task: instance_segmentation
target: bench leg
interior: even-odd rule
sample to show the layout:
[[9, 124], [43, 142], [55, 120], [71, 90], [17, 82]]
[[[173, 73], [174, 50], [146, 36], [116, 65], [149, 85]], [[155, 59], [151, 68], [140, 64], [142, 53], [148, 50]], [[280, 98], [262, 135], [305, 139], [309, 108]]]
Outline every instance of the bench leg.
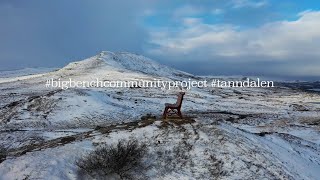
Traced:
[[163, 113], [163, 119], [166, 119], [167, 115], [167, 112], [169, 108], [167, 107], [165, 107], [165, 109]]
[[178, 115], [182, 120], [183, 117], [181, 112], [179, 108], [178, 110]]

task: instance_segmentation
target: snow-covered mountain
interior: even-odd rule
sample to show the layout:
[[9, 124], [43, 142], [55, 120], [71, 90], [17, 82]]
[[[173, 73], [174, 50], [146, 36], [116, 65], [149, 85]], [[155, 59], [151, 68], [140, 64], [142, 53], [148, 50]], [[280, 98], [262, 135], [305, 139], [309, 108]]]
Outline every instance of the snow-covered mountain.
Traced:
[[[97, 78], [104, 81], [117, 80], [185, 80], [189, 79], [198, 80], [211, 79], [216, 77], [200, 77], [165, 66], [143, 56], [124, 52], [118, 53], [105, 51], [88, 59], [71, 63], [59, 70], [37, 74], [0, 78], [0, 145], [7, 151], [5, 160], [0, 164], [0, 179], [78, 179], [74, 161], [97, 145], [116, 142], [122, 138], [134, 137], [149, 144], [149, 156], [152, 168], [145, 175], [151, 179], [210, 179], [214, 178], [227, 179], [317, 179], [320, 175], [318, 170], [320, 166], [320, 137], [319, 128], [320, 96], [316, 93], [290, 87], [262, 88], [194, 88], [187, 90], [181, 109], [187, 120], [177, 123], [173, 121], [163, 122], [160, 118], [166, 102], [175, 102], [178, 89], [142, 88], [133, 87], [123, 88], [108, 88], [94, 87], [61, 89], [46, 87], [46, 81], [50, 79], [91, 81]], [[165, 152], [172, 158], [180, 147], [181, 152], [175, 163], [158, 155]], [[170, 170], [164, 168], [170, 162]], [[236, 79], [235, 77], [222, 79]]]
[[76, 62], [72, 62], [60, 70], [61, 72], [70, 71], [81, 72], [90, 70], [94, 69], [95, 70], [109, 70], [130, 72], [141, 73], [151, 76], [160, 77], [176, 78], [176, 76], [181, 77], [194, 77], [191, 74], [171, 68], [167, 66], [158, 63], [150, 59], [143, 56], [130, 53], [126, 52], [118, 52], [116, 53], [107, 51], [103, 51], [98, 55], [92, 57], [88, 59]]
[[[112, 96], [121, 96], [114, 93], [119, 92], [124, 93], [123, 97], [127, 97], [127, 99], [134, 99], [139, 92], [124, 88], [119, 89], [105, 88], [79, 88], [63, 91], [59, 88], [45, 88], [46, 80], [51, 79], [66, 81], [70, 78], [76, 81], [93, 81], [98, 78], [103, 81], [121, 81], [136, 80], [171, 79], [182, 79], [182, 77], [193, 77], [193, 75], [167, 67], [145, 57], [128, 53], [123, 53], [101, 52], [100, 54], [84, 60], [76, 62], [72, 62], [59, 70], [47, 73], [11, 78], [6, 78], [0, 79], [4, 91], [10, 86], [15, 88], [2, 92], [10, 94], [1, 101], [3, 115], [0, 121], [9, 122], [4, 125], [11, 128], [16, 128], [27, 123], [29, 127], [33, 124], [35, 126], [46, 127], [50, 122], [50, 127], [55, 126], [55, 122], [64, 124], [84, 116], [91, 114], [96, 114], [105, 115], [107, 107], [109, 112], [116, 111], [114, 115], [110, 120], [115, 119], [130, 119], [137, 118], [131, 114], [143, 115], [143, 110], [137, 110], [131, 107], [135, 106], [135, 102], [126, 101], [120, 102]], [[55, 106], [55, 108], [47, 109], [46, 112], [40, 111], [36, 108], [26, 110], [26, 107], [35, 107], [42, 108], [43, 104], [35, 100], [30, 100], [31, 97], [45, 102], [48, 106]], [[12, 102], [21, 102], [14, 109], [5, 108]], [[129, 114], [117, 115], [120, 107], [124, 110], [128, 110]], [[149, 89], [154, 94], [149, 96], [156, 96], [159, 89]], [[80, 127], [82, 122], [72, 124]], [[16, 96], [11, 96], [17, 92], [22, 95]], [[33, 122], [25, 121], [31, 118]], [[10, 117], [7, 111], [11, 112]], [[91, 126], [96, 126], [94, 122]], [[156, 110], [155, 107], [151, 112]]]

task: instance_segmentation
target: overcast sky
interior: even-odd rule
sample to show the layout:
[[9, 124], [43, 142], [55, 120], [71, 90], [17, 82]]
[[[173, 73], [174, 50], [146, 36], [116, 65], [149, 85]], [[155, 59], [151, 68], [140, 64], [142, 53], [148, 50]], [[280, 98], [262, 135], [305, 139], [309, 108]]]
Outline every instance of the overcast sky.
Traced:
[[80, 60], [98, 54], [101, 50], [116, 51], [128, 51], [150, 57], [159, 62], [194, 74], [207, 75], [249, 75], [303, 79], [319, 79], [320, 75], [320, 5], [317, 1], [273, 0], [200, 0], [189, 1], [155, 0], [97, 0], [93, 1], [87, 0], [0, 0], [0, 70], [7, 70], [28, 67], [61, 67], [72, 61]]

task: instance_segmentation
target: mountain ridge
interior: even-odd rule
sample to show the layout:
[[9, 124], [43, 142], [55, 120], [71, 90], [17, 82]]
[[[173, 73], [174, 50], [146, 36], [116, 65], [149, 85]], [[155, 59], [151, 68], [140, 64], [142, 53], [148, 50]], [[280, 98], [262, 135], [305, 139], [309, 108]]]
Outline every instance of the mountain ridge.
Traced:
[[120, 70], [127, 70], [155, 76], [168, 77], [173, 77], [176, 75], [188, 77], [195, 77], [191, 74], [180, 70], [175, 69], [159, 63], [149, 58], [142, 55], [139, 55], [128, 52], [119, 52], [103, 51], [97, 55], [88, 58], [80, 61], [71, 62], [59, 70], [65, 71], [63, 70], [71, 70], [75, 71], [82, 70], [90, 70], [98, 68], [112, 68]]

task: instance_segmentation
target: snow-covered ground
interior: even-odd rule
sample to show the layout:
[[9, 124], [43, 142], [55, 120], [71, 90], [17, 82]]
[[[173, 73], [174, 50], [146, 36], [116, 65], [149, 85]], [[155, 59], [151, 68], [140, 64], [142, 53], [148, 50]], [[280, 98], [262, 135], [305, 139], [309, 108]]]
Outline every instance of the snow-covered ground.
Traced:
[[45, 73], [57, 70], [59, 68], [51, 68], [39, 67], [37, 68], [26, 68], [15, 70], [4, 71], [0, 71], [0, 78], [6, 78], [19, 77], [23, 76], [32, 75], [36, 74]]
[[[49, 79], [92, 81], [98, 78], [105, 81], [116, 80], [122, 81], [135, 80], [200, 80], [218, 78], [225, 80], [240, 79], [244, 77], [205, 77], [195, 76], [160, 64], [142, 56], [128, 53], [115, 53], [104, 51], [97, 55], [82, 61], [72, 63], [59, 70], [34, 74], [15, 75], [11, 72], [10, 77], [0, 78], [0, 144], [7, 152], [6, 158], [0, 165], [0, 179], [78, 179], [77, 168], [74, 162], [84, 154], [103, 144], [116, 143], [119, 139], [134, 137], [148, 144], [148, 155], [147, 160], [152, 167], [146, 172], [146, 176], [152, 179], [210, 179], [214, 178], [229, 179], [318, 179], [320, 166], [320, 96], [318, 92], [309, 90], [319, 88], [319, 82], [309, 82], [303, 86], [298, 83], [277, 83], [276, 88], [194, 88], [187, 90], [182, 107], [183, 115], [188, 119], [195, 120], [178, 123], [174, 121], [162, 122], [161, 117], [165, 102], [174, 102], [179, 89], [141, 88], [136, 87], [124, 88], [71, 88], [64, 90], [57, 88], [46, 88], [45, 83]], [[135, 126], [128, 128], [115, 128], [110, 132], [99, 132], [99, 128], [128, 126], [131, 122], [142, 123], [147, 114], [157, 117], [151, 119], [151, 123], [144, 126]]]

